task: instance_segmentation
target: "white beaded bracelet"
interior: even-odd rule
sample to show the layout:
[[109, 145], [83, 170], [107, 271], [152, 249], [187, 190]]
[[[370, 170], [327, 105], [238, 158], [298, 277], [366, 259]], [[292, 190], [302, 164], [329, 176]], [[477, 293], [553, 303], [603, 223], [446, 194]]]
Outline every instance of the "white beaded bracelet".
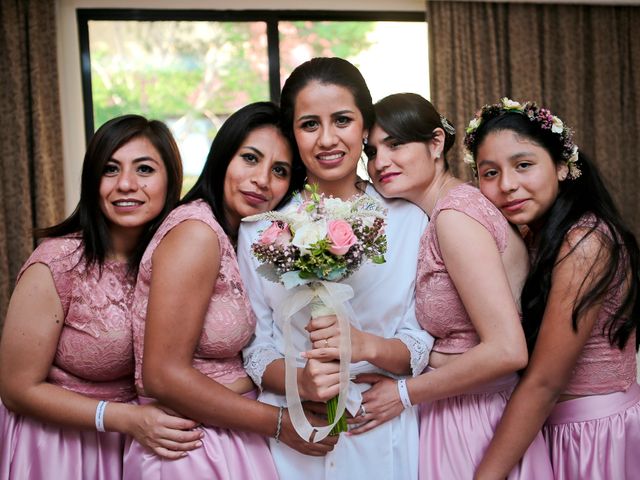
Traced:
[[105, 432], [104, 423], [104, 414], [106, 406], [108, 403], [108, 401], [100, 400], [96, 408], [95, 417], [95, 424], [97, 432]]
[[397, 383], [398, 390], [401, 402], [405, 409], [412, 407], [412, 404], [409, 396], [408, 391], [406, 384], [406, 379], [399, 379]]

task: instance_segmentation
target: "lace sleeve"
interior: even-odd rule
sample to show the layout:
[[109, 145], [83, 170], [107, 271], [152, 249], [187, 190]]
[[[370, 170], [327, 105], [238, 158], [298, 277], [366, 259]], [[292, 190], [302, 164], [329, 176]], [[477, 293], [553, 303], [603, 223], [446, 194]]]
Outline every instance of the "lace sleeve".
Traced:
[[412, 372], [412, 376], [415, 377], [422, 373], [428, 364], [429, 360], [429, 354], [433, 346], [434, 340], [426, 331], [419, 332], [419, 331], [408, 333], [410, 332], [405, 331], [399, 333], [394, 336], [405, 344], [409, 350], [411, 359], [410, 364]]
[[262, 391], [262, 377], [267, 366], [274, 361], [279, 359], [284, 358], [275, 348], [271, 348], [267, 346], [260, 346], [251, 350], [245, 351], [244, 364], [245, 370], [256, 386]]

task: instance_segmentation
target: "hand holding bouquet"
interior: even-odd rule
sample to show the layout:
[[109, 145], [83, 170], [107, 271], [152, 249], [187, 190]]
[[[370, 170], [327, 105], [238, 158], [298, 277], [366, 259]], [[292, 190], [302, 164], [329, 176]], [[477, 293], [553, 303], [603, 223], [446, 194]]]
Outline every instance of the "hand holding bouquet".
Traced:
[[[387, 246], [384, 230], [386, 212], [378, 201], [364, 194], [347, 201], [318, 194], [316, 187], [305, 185], [310, 199], [295, 204], [283, 212], [274, 211], [246, 218], [245, 221], [268, 220], [272, 223], [252, 246], [253, 254], [261, 264], [258, 268], [258, 273], [269, 280], [283, 284], [288, 289], [295, 290], [276, 313], [276, 318], [282, 322], [285, 339], [285, 349], [287, 400], [294, 426], [301, 436], [309, 440], [314, 432], [319, 433], [313, 438], [319, 442], [335, 426], [332, 434], [347, 430], [343, 416], [349, 380], [350, 349], [348, 309], [345, 303], [354, 296], [350, 285], [335, 283], [354, 273], [364, 262], [383, 263]], [[341, 333], [340, 340], [340, 395], [328, 402], [329, 426], [326, 431], [311, 427], [304, 416], [298, 392], [296, 377], [295, 354], [291, 338], [291, 316], [310, 303], [312, 317], [336, 313]]]

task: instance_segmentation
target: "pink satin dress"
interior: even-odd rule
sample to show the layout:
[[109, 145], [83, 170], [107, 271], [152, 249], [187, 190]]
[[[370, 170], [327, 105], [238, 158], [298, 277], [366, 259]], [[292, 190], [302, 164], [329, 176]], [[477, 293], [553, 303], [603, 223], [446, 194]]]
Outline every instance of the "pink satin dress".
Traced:
[[[552, 412], [543, 430], [545, 439], [549, 445], [555, 478], [562, 480], [582, 478], [605, 480], [640, 478], [640, 388], [636, 379], [635, 331], [631, 335], [623, 349], [611, 345], [604, 331], [607, 320], [611, 317], [621, 302], [621, 290], [615, 289], [608, 293], [588, 339], [579, 357], [564, 393], [583, 397], [558, 403]], [[603, 225], [596, 225], [595, 217], [591, 215], [585, 217], [573, 227], [589, 228], [596, 227], [599, 234], [612, 238], [608, 229]]]
[[[220, 247], [221, 261], [220, 270], [205, 318], [202, 333], [194, 354], [193, 367], [212, 379], [227, 384], [247, 376], [242, 364], [241, 351], [253, 334], [256, 322], [240, 276], [235, 252], [229, 239], [215, 219], [209, 206], [200, 199], [177, 208], [167, 217], [153, 238], [142, 259], [135, 291], [133, 325], [134, 338], [136, 386], [142, 402], [150, 401], [144, 391], [142, 368], [144, 349], [144, 327], [152, 270], [152, 256], [159, 243], [174, 227], [187, 220], [204, 222], [217, 234]], [[137, 441], [131, 441], [125, 456], [125, 480], [150, 480], [187, 478], [191, 480], [252, 479], [274, 480], [278, 478], [265, 437], [256, 434], [211, 426], [203, 426], [202, 447], [189, 452], [187, 456], [177, 460], [163, 459], [146, 450]], [[255, 392], [245, 395], [255, 399]]]
[[[426, 231], [421, 240], [416, 287], [416, 316], [422, 327], [436, 338], [432, 351], [449, 354], [461, 354], [479, 343], [479, 338], [444, 264], [435, 227], [437, 218], [441, 211], [450, 210], [461, 212], [480, 223], [492, 236], [500, 253], [504, 252], [507, 246], [509, 224], [500, 211], [483, 196], [476, 187], [464, 184], [451, 190], [436, 204]], [[513, 373], [465, 393], [420, 405], [420, 445], [419, 478], [424, 480], [445, 479], [471, 479], [490, 442], [510, 396], [518, 380], [517, 374]], [[539, 434], [518, 465], [510, 472], [509, 479], [551, 479], [552, 473], [548, 452], [541, 434]]]
[[[50, 383], [92, 398], [127, 403], [135, 398], [133, 378], [134, 368], [130, 310], [133, 292], [133, 283], [127, 275], [126, 263], [107, 262], [103, 265], [101, 275], [97, 266], [87, 267], [83, 258], [82, 242], [77, 238], [64, 237], [45, 240], [33, 253], [23, 267], [18, 278], [29, 266], [40, 263], [49, 268], [63, 308], [64, 322], [55, 357], [47, 378]], [[122, 458], [126, 437], [119, 433], [68, 428], [13, 413], [0, 404], [0, 479], [31, 480], [58, 478], [69, 480], [112, 480], [122, 478]]]

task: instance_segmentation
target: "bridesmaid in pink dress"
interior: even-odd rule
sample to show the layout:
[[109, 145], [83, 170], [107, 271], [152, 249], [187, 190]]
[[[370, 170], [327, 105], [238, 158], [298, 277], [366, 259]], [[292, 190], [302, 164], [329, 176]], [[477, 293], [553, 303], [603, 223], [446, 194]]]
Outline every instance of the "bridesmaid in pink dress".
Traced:
[[178, 460], [162, 459], [146, 451], [134, 440], [128, 448], [125, 460], [125, 479], [161, 479], [278, 479], [265, 436], [270, 436], [302, 452], [313, 455], [324, 455], [333, 448], [334, 438], [314, 445], [303, 441], [294, 430], [286, 410], [257, 402], [255, 387], [243, 369], [241, 350], [253, 335], [256, 321], [241, 280], [234, 248], [235, 239], [242, 217], [273, 209], [291, 192], [294, 169], [291, 146], [279, 129], [279, 109], [270, 102], [259, 102], [245, 106], [228, 118], [217, 134], [202, 173], [196, 184], [159, 228], [142, 259], [135, 292], [133, 318], [137, 389], [143, 403], [157, 399], [184, 415], [202, 423], [203, 447]]
[[520, 458], [541, 427], [550, 451], [555, 479], [631, 479], [640, 477], [640, 388], [636, 379], [637, 330], [640, 323], [640, 256], [635, 238], [620, 217], [595, 165], [574, 145], [571, 131], [551, 112], [530, 102], [520, 104], [504, 98], [500, 103], [484, 107], [470, 125], [465, 142], [472, 156], [468, 158], [477, 171], [481, 190], [500, 210], [509, 221], [526, 227], [532, 267], [522, 292], [523, 322], [531, 355], [530, 362], [510, 401], [494, 438], [477, 473], [477, 478], [502, 478]]
[[126, 435], [133, 436], [159, 455], [174, 459], [197, 446], [199, 432], [188, 430], [195, 426], [194, 422], [169, 415], [154, 405], [135, 405], [133, 351], [130, 316], [135, 274], [140, 257], [154, 230], [178, 199], [182, 173], [179, 153], [171, 134], [164, 124], [135, 115], [128, 115], [110, 120], [96, 132], [89, 145], [83, 164], [81, 199], [74, 213], [62, 223], [39, 232], [41, 237], [49, 237], [39, 245], [20, 271], [5, 321], [0, 350], [0, 479], [33, 480], [49, 478], [114, 480], [122, 477], [122, 458]]
[[[527, 252], [519, 233], [476, 188], [455, 178], [449, 170], [445, 155], [454, 141], [455, 130], [434, 108], [432, 104], [419, 95], [406, 93], [388, 96], [376, 103], [376, 123], [371, 131], [365, 152], [368, 157], [368, 170], [377, 190], [385, 197], [406, 199], [421, 207], [431, 220], [421, 240], [416, 281], [416, 316], [421, 325], [435, 338], [427, 369], [419, 376], [396, 382], [382, 377], [360, 376], [359, 381], [376, 382], [372, 389], [363, 395], [369, 422], [351, 433], [361, 433], [414, 404], [420, 406], [420, 425], [419, 478], [427, 480], [440, 479], [470, 479], [490, 442], [510, 395], [518, 380], [517, 371], [527, 364], [527, 351], [519, 313], [519, 294], [528, 266]], [[543, 479], [551, 477], [551, 467], [542, 436], [538, 434], [537, 439], [521, 461], [502, 476], [512, 479]]]

